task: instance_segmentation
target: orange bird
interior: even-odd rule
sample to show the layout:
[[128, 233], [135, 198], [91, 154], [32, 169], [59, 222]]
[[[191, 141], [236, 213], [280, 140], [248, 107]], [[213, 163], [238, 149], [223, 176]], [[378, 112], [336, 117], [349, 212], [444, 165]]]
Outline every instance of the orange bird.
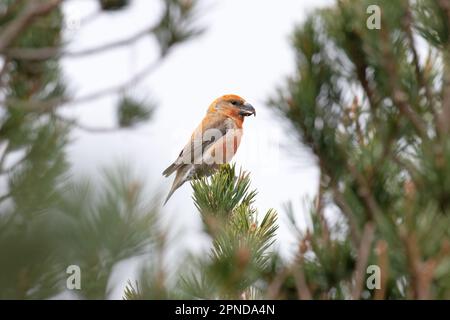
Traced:
[[168, 168], [164, 170], [163, 175], [167, 177], [176, 172], [174, 182], [164, 203], [165, 204], [176, 190], [187, 181], [197, 178], [211, 175], [221, 164], [228, 163], [232, 158], [236, 152], [239, 146], [243, 131], [243, 124], [245, 116], [256, 115], [254, 107], [242, 98], [236, 95], [225, 95], [218, 98], [211, 103], [203, 120], [194, 131], [190, 139], [186, 145], [181, 151], [178, 157]]

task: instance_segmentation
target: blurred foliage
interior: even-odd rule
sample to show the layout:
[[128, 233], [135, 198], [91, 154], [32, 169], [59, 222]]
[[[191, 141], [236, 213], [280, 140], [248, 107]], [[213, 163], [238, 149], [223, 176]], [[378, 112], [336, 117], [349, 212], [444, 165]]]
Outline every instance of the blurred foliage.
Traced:
[[155, 108], [153, 105], [147, 105], [143, 102], [138, 101], [134, 98], [126, 96], [123, 96], [119, 102], [118, 109], [118, 123], [120, 127], [130, 127], [134, 126], [143, 121], [149, 120], [150, 119]]
[[[143, 185], [130, 174], [130, 170], [108, 170], [103, 174], [101, 183], [93, 183], [87, 179], [79, 182], [62, 181], [53, 192], [42, 186], [44, 192], [50, 192], [53, 198], [24, 197], [26, 202], [2, 212], [0, 223], [1, 232], [0, 237], [0, 264], [2, 268], [0, 279], [0, 298], [32, 298], [37, 299], [48, 298], [65, 290], [66, 268], [71, 265], [78, 265], [82, 271], [82, 289], [74, 291], [79, 298], [102, 299], [109, 297], [111, 275], [116, 264], [131, 257], [149, 254], [153, 242], [156, 213], [154, 207], [154, 200], [143, 195]], [[24, 195], [34, 190], [23, 190]]]
[[[51, 1], [20, 1], [0, 0], [0, 41], [4, 41], [6, 33], [13, 34], [12, 41], [1, 51], [0, 84], [0, 299], [45, 299], [66, 292], [67, 266], [76, 265], [81, 268], [81, 290], [71, 291], [72, 297], [84, 299], [106, 299], [117, 284], [112, 277], [119, 262], [138, 257], [149, 259], [156, 242], [157, 213], [154, 207], [157, 199], [147, 193], [143, 194], [144, 184], [133, 176], [131, 170], [120, 168], [96, 174], [98, 182], [74, 177], [66, 157], [66, 148], [71, 142], [72, 121], [65, 121], [58, 109], [67, 101], [75, 99], [66, 89], [66, 81], [62, 78], [58, 54], [44, 54], [45, 58], [39, 58], [41, 50], [58, 53], [65, 50], [62, 39], [64, 17], [60, 5], [54, 6], [49, 10], [43, 10]], [[168, 51], [172, 46], [190, 38], [191, 22], [186, 20], [197, 7], [197, 1], [191, 1], [188, 7], [185, 1], [160, 0], [164, 8], [161, 18], [145, 36], [160, 38], [160, 34], [171, 34], [174, 29], [184, 33], [161, 45], [161, 51]], [[117, 111], [119, 127], [131, 127], [150, 118], [155, 106], [130, 96], [126, 96], [119, 100]], [[99, 6], [104, 12], [124, 10], [130, 1], [99, 1]], [[31, 52], [35, 58], [30, 59], [12, 52]], [[20, 20], [32, 12], [31, 19]]]
[[[59, 185], [64, 182], [68, 166], [65, 159], [63, 148], [67, 141], [66, 137], [67, 129], [54, 122], [51, 115], [38, 116], [24, 112], [20, 105], [11, 104], [2, 110], [0, 122], [0, 136], [2, 148], [0, 171], [3, 187], [0, 208], [0, 248], [1, 255], [0, 298], [44, 298], [56, 293], [56, 284], [54, 256], [56, 249], [55, 233], [59, 230], [50, 221], [51, 212], [60, 199]], [[59, 68], [55, 61], [35, 62], [26, 62], [3, 57], [4, 61], [1, 83], [5, 80], [7, 72], [7, 85], [0, 88], [1, 95], [15, 98], [26, 99], [53, 95], [58, 89], [63, 94], [60, 83]], [[62, 13], [58, 9], [42, 19], [36, 26], [25, 31], [16, 40], [14, 45], [39, 47], [58, 44], [60, 39]], [[23, 9], [24, 2], [6, 2], [7, 7], [6, 14], [1, 17], [0, 24], [4, 25], [14, 19], [16, 13]]]
[[128, 5], [129, 4], [129, 0], [99, 0], [102, 10], [108, 11], [109, 10], [118, 10], [122, 9]]
[[[307, 233], [300, 234], [299, 260], [294, 268], [303, 272], [306, 283], [302, 291], [314, 298], [426, 299], [431, 298], [450, 299], [450, 270], [448, 262], [450, 255], [450, 189], [447, 177], [450, 173], [450, 133], [447, 125], [450, 113], [449, 56], [449, 7], [442, 1], [362, 1], [344, 0], [331, 7], [319, 10], [295, 31], [293, 41], [296, 54], [296, 72], [279, 91], [278, 97], [270, 101], [315, 155], [321, 171], [321, 188], [318, 203], [326, 202], [312, 213], [326, 222], [314, 222]], [[333, 226], [324, 216], [325, 208], [336, 205], [340, 216], [345, 220], [346, 232], [334, 233], [335, 240], [323, 234], [324, 226], [329, 229]], [[382, 289], [369, 291], [364, 284], [367, 276], [365, 266], [373, 264], [380, 266], [382, 273]], [[371, 14], [365, 10], [371, 5], [378, 5], [381, 10], [380, 29], [369, 29], [365, 23]], [[365, 277], [362, 282], [354, 283], [358, 277]]]
[[77, 293], [84, 298], [96, 299], [109, 297], [109, 283], [113, 268], [118, 262], [137, 256], [144, 256], [149, 257], [155, 238], [156, 217], [155, 199], [147, 195], [141, 182], [128, 169], [120, 168], [113, 170], [108, 170], [103, 174], [104, 178], [100, 185], [96, 186], [87, 181], [65, 186], [63, 197], [55, 213], [56, 224], [65, 228], [59, 230], [60, 241], [58, 245], [64, 254], [63, 258], [65, 262], [77, 265], [84, 271], [82, 275], [82, 289]]
[[[82, 271], [82, 289], [71, 293], [78, 299], [107, 299], [114, 288], [114, 273], [118, 263], [137, 257], [144, 258], [136, 281], [130, 281], [123, 294], [124, 299], [213, 298], [236, 299], [405, 299], [450, 298], [450, 143], [450, 30], [449, 25], [450, 7], [443, 1], [340, 0], [333, 6], [315, 11], [294, 33], [292, 39], [296, 61], [295, 73], [280, 88], [271, 103], [291, 127], [299, 142], [308, 146], [316, 158], [321, 175], [317, 198], [310, 210], [310, 222], [305, 230], [298, 229], [294, 210], [288, 207], [288, 216], [299, 240], [293, 261], [283, 260], [273, 246], [277, 225], [276, 214], [272, 209], [260, 217], [255, 206], [256, 191], [250, 189], [250, 175], [225, 164], [216, 174], [192, 182], [194, 203], [202, 218], [204, 229], [211, 242], [210, 251], [181, 257], [170, 269], [166, 264], [168, 233], [158, 224], [157, 202], [130, 171], [122, 168], [101, 173], [98, 183], [72, 177], [65, 151], [70, 142], [71, 126], [62, 120], [58, 108], [71, 98], [61, 74], [58, 55], [45, 59], [27, 59], [11, 55], [12, 49], [62, 48], [63, 15], [59, 6], [31, 20], [2, 53], [3, 65], [0, 72], [0, 180], [0, 298], [39, 299], [52, 297], [66, 291], [67, 266], [78, 265]], [[162, 58], [176, 45], [201, 33], [196, 25], [198, 1], [180, 0], [162, 0], [163, 7], [158, 22], [144, 35], [156, 38]], [[154, 106], [127, 95], [118, 100], [118, 127], [132, 127], [151, 117]], [[23, 11], [27, 1], [2, 0], [0, 4], [0, 36]], [[367, 289], [367, 265], [378, 265], [381, 271], [381, 289]], [[367, 23], [369, 5], [378, 5], [381, 10], [380, 29], [369, 29]], [[128, 1], [98, 1], [103, 14], [127, 8]], [[51, 107], [34, 109], [32, 102], [52, 103]]]
[[154, 29], [154, 34], [159, 44], [161, 55], [165, 55], [174, 45], [183, 42], [201, 34], [205, 29], [196, 26], [194, 22], [198, 17], [198, 13], [197, 9], [199, 0], [166, 0], [163, 2], [164, 6], [164, 10], [158, 25]]

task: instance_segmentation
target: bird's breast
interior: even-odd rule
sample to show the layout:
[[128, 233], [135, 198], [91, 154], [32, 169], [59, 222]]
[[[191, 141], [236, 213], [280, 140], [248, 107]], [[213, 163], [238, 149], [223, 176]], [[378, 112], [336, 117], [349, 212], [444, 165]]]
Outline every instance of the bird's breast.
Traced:
[[208, 164], [221, 164], [228, 163], [233, 158], [237, 151], [239, 147], [241, 141], [242, 135], [242, 129], [237, 129], [233, 128], [226, 131], [225, 135], [212, 144], [211, 147], [206, 150], [204, 157], [204, 162]]

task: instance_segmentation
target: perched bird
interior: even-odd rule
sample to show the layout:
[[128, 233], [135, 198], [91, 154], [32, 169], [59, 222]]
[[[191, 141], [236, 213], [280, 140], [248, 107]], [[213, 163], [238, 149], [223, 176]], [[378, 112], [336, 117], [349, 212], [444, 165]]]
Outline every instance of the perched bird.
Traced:
[[232, 158], [238, 149], [243, 132], [242, 128], [245, 116], [256, 115], [254, 107], [242, 98], [236, 95], [225, 95], [218, 98], [211, 103], [203, 120], [194, 131], [190, 139], [186, 145], [181, 151], [178, 157], [168, 168], [164, 170], [163, 175], [167, 177], [176, 172], [174, 182], [164, 203], [165, 205], [176, 189], [177, 189], [187, 181], [197, 178], [211, 175], [221, 164], [228, 163]]

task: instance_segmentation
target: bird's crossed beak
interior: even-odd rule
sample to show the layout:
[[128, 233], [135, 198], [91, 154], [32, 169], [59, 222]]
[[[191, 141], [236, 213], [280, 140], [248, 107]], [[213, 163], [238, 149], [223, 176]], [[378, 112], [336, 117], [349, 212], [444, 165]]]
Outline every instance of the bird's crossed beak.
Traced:
[[239, 114], [243, 116], [249, 116], [253, 114], [255, 116], [256, 116], [256, 112], [254, 108], [251, 104], [246, 102], [241, 106]]

